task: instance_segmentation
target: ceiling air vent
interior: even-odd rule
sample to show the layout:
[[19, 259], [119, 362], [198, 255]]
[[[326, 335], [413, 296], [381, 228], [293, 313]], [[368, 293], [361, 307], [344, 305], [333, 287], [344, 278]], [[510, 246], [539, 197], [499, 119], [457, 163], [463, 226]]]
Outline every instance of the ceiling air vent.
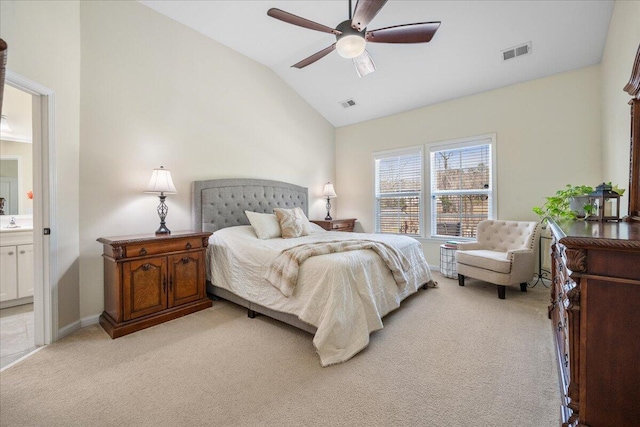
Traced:
[[518, 57], [525, 55], [530, 54], [532, 50], [532, 44], [533, 43], [529, 42], [524, 44], [501, 51], [503, 61], [509, 60]]
[[341, 106], [346, 109], [347, 108], [352, 107], [356, 105], [356, 102], [352, 99], [347, 99], [349, 100], [341, 101], [340, 104]]

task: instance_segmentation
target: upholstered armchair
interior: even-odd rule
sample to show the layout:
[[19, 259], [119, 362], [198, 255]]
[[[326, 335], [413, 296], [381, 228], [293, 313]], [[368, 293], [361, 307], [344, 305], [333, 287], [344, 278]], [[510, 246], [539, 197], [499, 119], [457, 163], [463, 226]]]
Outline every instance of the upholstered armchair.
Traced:
[[520, 284], [521, 292], [526, 292], [527, 282], [533, 278], [535, 263], [538, 227], [538, 222], [503, 221], [497, 220], [486, 220], [479, 223], [477, 227], [477, 242], [459, 243], [456, 258], [459, 286], [464, 286], [465, 275], [467, 276], [496, 284], [498, 288], [498, 295], [500, 299], [505, 299], [506, 286]]

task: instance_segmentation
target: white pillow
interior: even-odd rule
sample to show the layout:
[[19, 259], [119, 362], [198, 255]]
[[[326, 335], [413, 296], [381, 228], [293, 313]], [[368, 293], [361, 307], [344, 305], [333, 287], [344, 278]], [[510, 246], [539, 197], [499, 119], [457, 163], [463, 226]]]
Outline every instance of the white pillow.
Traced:
[[301, 220], [303, 224], [303, 235], [307, 235], [312, 233], [319, 230], [316, 229], [319, 228], [324, 231], [326, 231], [320, 227], [316, 224], [310, 222], [304, 212], [300, 207], [297, 207], [293, 210], [295, 210], [297, 215]]
[[268, 239], [281, 237], [281, 231], [279, 222], [274, 214], [259, 213], [250, 211], [244, 211], [247, 217], [256, 234], [259, 239]]
[[307, 233], [308, 234], [322, 233], [328, 231], [316, 224], [311, 222], [308, 222], [308, 226]]

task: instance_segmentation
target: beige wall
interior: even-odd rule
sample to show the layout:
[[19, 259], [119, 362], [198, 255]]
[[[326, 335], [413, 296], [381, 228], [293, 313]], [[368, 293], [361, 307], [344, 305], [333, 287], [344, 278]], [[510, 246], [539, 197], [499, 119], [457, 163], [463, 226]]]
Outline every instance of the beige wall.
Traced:
[[57, 272], [59, 279], [51, 285], [58, 287], [58, 324], [61, 329], [79, 319], [79, 188], [78, 183], [80, 75], [80, 36], [79, 3], [74, 1], [57, 2], [45, 1], [20, 1], [2, 0], [0, 4], [0, 37], [8, 43], [8, 69], [55, 91], [55, 161], [57, 165], [56, 188], [56, 211], [57, 225], [53, 230], [57, 256]]
[[[485, 134], [495, 133], [497, 138], [497, 217], [501, 219], [526, 220], [538, 220], [531, 208], [544, 202], [544, 198], [566, 184], [597, 185], [601, 178], [599, 66], [591, 66], [586, 68], [442, 103], [387, 117], [336, 129], [336, 187], [340, 200], [336, 217], [357, 217], [362, 231], [372, 232], [374, 227], [373, 209], [374, 175], [372, 154], [377, 151], [437, 142]], [[425, 255], [430, 265], [439, 265], [439, 241], [423, 240]]]
[[33, 213], [33, 201], [27, 197], [27, 192], [33, 189], [33, 167], [32, 144], [19, 142], [0, 140], [0, 156], [20, 156], [19, 195], [19, 215], [29, 215]]
[[[602, 74], [602, 107], [603, 176], [606, 181], [611, 181], [618, 184], [621, 188], [628, 188], [629, 182], [630, 122], [630, 108], [628, 104], [630, 97], [623, 89], [630, 78], [635, 56], [640, 44], [640, 1], [619, 1], [615, 3], [601, 66]], [[628, 195], [624, 195], [621, 201], [621, 212], [626, 215], [628, 209]]]
[[334, 128], [269, 69], [136, 2], [82, 2], [81, 7], [82, 42], [82, 70], [80, 180], [81, 317], [99, 314], [103, 309], [103, 286], [101, 248], [96, 241], [97, 237], [139, 233], [153, 233], [158, 226], [157, 196], [143, 193], [153, 169], [161, 165], [170, 170], [179, 194], [169, 196], [167, 224], [171, 230], [190, 229], [190, 185], [193, 180], [234, 177], [251, 177], [286, 181], [310, 188], [310, 217], [322, 218], [324, 204], [319, 195], [325, 182], [334, 179]]

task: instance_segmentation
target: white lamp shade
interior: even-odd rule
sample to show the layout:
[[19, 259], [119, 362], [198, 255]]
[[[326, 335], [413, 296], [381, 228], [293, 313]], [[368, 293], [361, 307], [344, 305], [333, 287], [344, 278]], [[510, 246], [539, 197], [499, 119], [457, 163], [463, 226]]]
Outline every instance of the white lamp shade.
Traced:
[[332, 183], [329, 182], [324, 186], [323, 195], [325, 197], [333, 198], [337, 197], [337, 194], [336, 194]]
[[161, 167], [153, 170], [152, 176], [146, 189], [144, 193], [156, 193], [173, 194], [177, 194], [177, 192], [171, 177], [170, 171], [165, 169], [161, 165]]
[[360, 56], [365, 50], [366, 41], [363, 36], [357, 35], [349, 35], [341, 37], [336, 44], [336, 49], [340, 56], [347, 58], [352, 58]]

